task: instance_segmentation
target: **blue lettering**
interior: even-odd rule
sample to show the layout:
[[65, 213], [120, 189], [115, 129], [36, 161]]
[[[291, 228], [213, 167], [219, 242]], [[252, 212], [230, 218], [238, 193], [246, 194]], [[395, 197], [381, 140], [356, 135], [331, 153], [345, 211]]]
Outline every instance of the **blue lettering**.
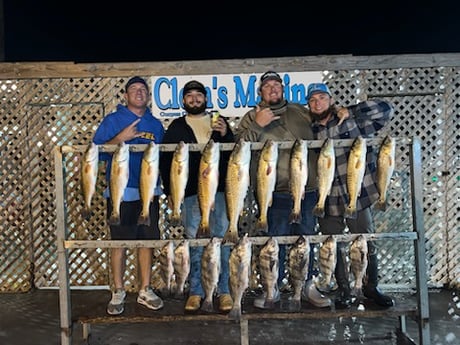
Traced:
[[299, 103], [303, 105], [306, 105], [307, 103], [305, 97], [306, 99], [306, 89], [304, 84], [294, 84], [291, 88], [291, 93], [290, 91], [292, 102]]
[[218, 106], [220, 109], [225, 108], [228, 106], [228, 95], [227, 88], [225, 87], [219, 87], [217, 91], [217, 102]]
[[233, 79], [235, 84], [235, 99], [233, 105], [235, 108], [246, 107], [252, 107], [256, 106], [259, 97], [256, 98], [256, 91], [257, 87], [255, 85], [257, 79], [255, 76], [251, 76], [248, 81], [247, 89], [245, 90], [240, 77], [236, 75]]
[[172, 78], [171, 82], [173, 86], [172, 95], [172, 99], [173, 99], [171, 108], [174, 109], [178, 109], [180, 108], [180, 104], [178, 96], [178, 85], [177, 78], [175, 77], [173, 78]]
[[168, 79], [166, 78], [158, 78], [153, 86], [153, 101], [157, 108], [163, 110], [168, 109], [172, 107], [171, 101], [169, 100], [164, 103], [162, 101], [160, 98], [160, 90], [162, 86], [166, 87], [170, 90], [170, 83]]
[[288, 74], [285, 74], [283, 78], [284, 86], [284, 98], [289, 102], [291, 101], [290, 92], [290, 78]]

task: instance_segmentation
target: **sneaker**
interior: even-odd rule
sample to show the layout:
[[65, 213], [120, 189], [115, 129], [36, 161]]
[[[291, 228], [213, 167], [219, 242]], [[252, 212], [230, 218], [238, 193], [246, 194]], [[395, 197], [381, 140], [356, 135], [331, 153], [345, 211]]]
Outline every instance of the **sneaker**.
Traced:
[[122, 289], [116, 289], [116, 290], [112, 292], [112, 297], [108, 304], [107, 309], [107, 313], [110, 315], [117, 315], [121, 314], [124, 310], [124, 303], [126, 295], [126, 292]]
[[254, 305], [256, 308], [265, 309], [272, 309], [274, 308], [274, 304], [279, 302], [281, 298], [279, 289], [276, 289], [275, 294], [275, 295], [272, 301], [267, 301], [266, 298], [267, 295], [265, 291], [262, 296], [259, 297], [254, 300]]
[[313, 280], [308, 280], [305, 284], [304, 288], [302, 291], [302, 298], [310, 303], [316, 307], [320, 308], [329, 307], [331, 304], [331, 300], [327, 297], [319, 292], [314, 283]]
[[200, 308], [201, 304], [202, 297], [199, 295], [190, 295], [187, 300], [185, 307], [185, 311], [190, 312], [194, 312], [198, 310]]
[[139, 293], [137, 298], [137, 302], [140, 304], [145, 306], [150, 309], [154, 310], [158, 310], [162, 308], [164, 304], [161, 298], [155, 294], [151, 287], [147, 287], [144, 289], [139, 290]]
[[231, 310], [233, 307], [233, 301], [231, 296], [229, 295], [231, 294], [223, 294], [219, 296], [219, 310], [223, 312], [227, 312]]

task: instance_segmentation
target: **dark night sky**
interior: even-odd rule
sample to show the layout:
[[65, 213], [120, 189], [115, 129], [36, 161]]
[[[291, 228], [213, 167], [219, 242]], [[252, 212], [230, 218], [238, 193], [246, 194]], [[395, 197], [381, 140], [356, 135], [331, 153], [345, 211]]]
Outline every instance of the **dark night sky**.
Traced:
[[278, 2], [276, 7], [260, 6], [254, 15], [245, 7], [250, 3], [226, 2], [193, 2], [186, 8], [177, 1], [160, 2], [151, 0], [145, 8], [142, 1], [124, 1], [103, 6], [99, 0], [74, 2], [43, 0], [4, 0], [5, 38], [5, 62], [43, 61], [108, 62], [126, 62], [227, 59], [348, 54], [367, 55], [460, 52], [460, 11], [456, 1], [428, 1], [436, 5], [425, 6], [423, 1], [414, 2], [404, 1], [366, 2], [364, 6], [355, 6], [352, 1], [337, 7], [331, 2], [312, 3], [296, 1], [294, 6], [288, 2]]

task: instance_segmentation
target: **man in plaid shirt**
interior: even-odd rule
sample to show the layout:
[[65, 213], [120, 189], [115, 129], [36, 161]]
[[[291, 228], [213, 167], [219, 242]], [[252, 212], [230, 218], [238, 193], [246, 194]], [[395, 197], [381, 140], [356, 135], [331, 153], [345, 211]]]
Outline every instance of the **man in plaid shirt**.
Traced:
[[[308, 86], [307, 93], [307, 100], [313, 122], [312, 126], [315, 139], [323, 140], [327, 138], [340, 139], [353, 139], [359, 136], [366, 138], [372, 137], [378, 131], [388, 123], [393, 113], [393, 108], [388, 102], [381, 100], [366, 101], [355, 105], [341, 108], [334, 106], [332, 95], [326, 84], [320, 83], [313, 83]], [[367, 164], [360, 193], [357, 200], [357, 215], [353, 218], [344, 218], [345, 209], [348, 203], [347, 180], [347, 164], [350, 147], [335, 147], [336, 169], [331, 191], [326, 201], [324, 217], [317, 217], [321, 232], [328, 235], [342, 234], [348, 226], [350, 233], [375, 233], [371, 206], [379, 197], [374, 177], [376, 169], [375, 154], [371, 147], [367, 147]], [[389, 307], [393, 306], [394, 302], [392, 298], [382, 293], [378, 288], [378, 268], [377, 247], [375, 241], [368, 241], [368, 256], [367, 281], [363, 288], [364, 296], [372, 300], [380, 306]], [[347, 246], [345, 242], [337, 242], [337, 259], [335, 273], [338, 289], [335, 302], [336, 308], [341, 309], [349, 307], [351, 303], [351, 296], [348, 269], [344, 260]]]

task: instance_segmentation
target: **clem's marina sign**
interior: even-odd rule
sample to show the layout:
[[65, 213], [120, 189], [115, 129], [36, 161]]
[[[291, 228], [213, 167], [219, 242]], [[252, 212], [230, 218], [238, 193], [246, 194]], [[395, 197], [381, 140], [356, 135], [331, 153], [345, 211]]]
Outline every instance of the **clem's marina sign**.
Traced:
[[[229, 74], [174, 76], [159, 76], [151, 77], [152, 93], [152, 111], [153, 115], [159, 118], [170, 118], [182, 116], [184, 113], [182, 106], [182, 90], [185, 83], [191, 80], [197, 80], [204, 84], [207, 90], [207, 97], [208, 101], [207, 106], [208, 110], [217, 110], [223, 115], [227, 117], [241, 117], [250, 109], [256, 106], [260, 102], [260, 97], [258, 92], [259, 80], [261, 74]], [[289, 101], [306, 105], [305, 95], [309, 83], [322, 81], [322, 76], [321, 72], [298, 72], [288, 73], [278, 72], [283, 81], [284, 89], [284, 98]]]

